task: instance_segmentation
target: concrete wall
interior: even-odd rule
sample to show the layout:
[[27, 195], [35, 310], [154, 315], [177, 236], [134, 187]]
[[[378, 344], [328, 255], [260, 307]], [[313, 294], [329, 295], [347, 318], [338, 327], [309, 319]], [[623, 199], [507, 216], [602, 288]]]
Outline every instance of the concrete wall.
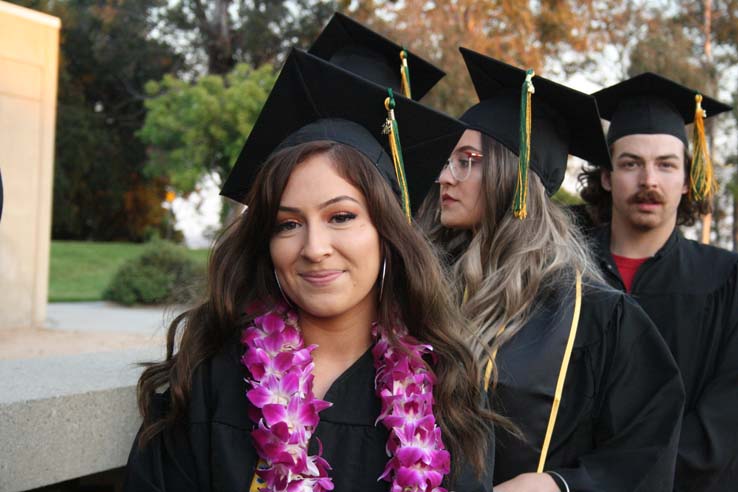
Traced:
[[135, 363], [162, 359], [160, 348], [144, 349], [21, 360], [0, 360], [0, 492], [14, 492], [35, 488], [124, 466], [141, 421], [136, 404], [136, 384], [142, 368]]
[[4, 188], [4, 205], [0, 228], [0, 330], [19, 327], [40, 326], [44, 321], [47, 301], [53, 171], [53, 157], [55, 125], [60, 19], [16, 6], [0, 0], [0, 166]]

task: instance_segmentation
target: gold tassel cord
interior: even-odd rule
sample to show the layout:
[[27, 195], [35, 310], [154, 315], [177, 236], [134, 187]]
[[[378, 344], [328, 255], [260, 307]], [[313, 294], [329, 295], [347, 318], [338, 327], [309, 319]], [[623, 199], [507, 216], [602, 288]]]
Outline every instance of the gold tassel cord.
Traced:
[[532, 116], [532, 94], [536, 91], [531, 79], [536, 75], [533, 70], [529, 69], [526, 73], [521, 92], [519, 157], [518, 172], [513, 205], [513, 213], [516, 218], [522, 220], [527, 217], [527, 205], [528, 175], [530, 155], [531, 132]]
[[696, 94], [695, 99], [696, 105], [693, 132], [693, 157], [690, 170], [690, 187], [689, 191], [690, 199], [697, 201], [710, 200], [719, 187], [718, 186], [714, 176], [713, 168], [709, 154], [706, 139], [704, 125], [704, 120], [707, 115], [701, 104], [703, 98], [701, 94]]
[[553, 401], [546, 432], [542, 446], [537, 469], [537, 473], [543, 473], [546, 461], [562, 398], [564, 384], [579, 324], [582, 302], [582, 277], [581, 272], [577, 271], [575, 282], [575, 297], [574, 310], [568, 338], [558, 377]]
[[[575, 295], [572, 320], [559, 372], [551, 409], [537, 468], [537, 473], [541, 473], [545, 470], [545, 465], [563, 393], [563, 388], [575, 341], [580, 319], [582, 303], [582, 279], [581, 272], [577, 271], [575, 281]], [[486, 365], [484, 377], [484, 390], [488, 393], [497, 353], [496, 350], [488, 360]], [[504, 332], [505, 326], [501, 326], [496, 335], [497, 338]]]
[[401, 63], [401, 77], [403, 94], [408, 98], [412, 98], [411, 92], [410, 75], [409, 68], [407, 60], [407, 50], [403, 48], [400, 53]]
[[383, 103], [387, 112], [387, 117], [383, 129], [383, 133], [388, 135], [391, 152], [397, 181], [400, 189], [402, 206], [404, 212], [409, 223], [412, 221], [411, 209], [407, 182], [406, 178], [398, 125], [394, 114], [395, 102], [392, 89], [388, 87], [388, 96]]

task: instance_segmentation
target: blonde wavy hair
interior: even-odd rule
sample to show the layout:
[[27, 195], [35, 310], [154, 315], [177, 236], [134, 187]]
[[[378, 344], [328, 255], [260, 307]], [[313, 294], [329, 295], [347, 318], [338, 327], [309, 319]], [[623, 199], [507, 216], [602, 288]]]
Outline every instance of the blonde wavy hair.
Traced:
[[538, 176], [530, 172], [527, 202], [528, 215], [525, 220], [516, 219], [511, 212], [517, 175], [518, 157], [498, 142], [482, 133], [483, 169], [482, 178], [483, 220], [474, 231], [449, 229], [441, 225], [438, 186], [427, 197], [418, 213], [418, 221], [446, 260], [458, 300], [478, 339], [472, 346], [481, 364], [486, 364], [488, 354], [493, 354], [519, 331], [547, 298], [565, 296], [575, 285], [576, 271], [581, 272], [584, 284], [603, 286], [603, 281], [585, 240], [574, 224], [568, 212], [551, 200]]

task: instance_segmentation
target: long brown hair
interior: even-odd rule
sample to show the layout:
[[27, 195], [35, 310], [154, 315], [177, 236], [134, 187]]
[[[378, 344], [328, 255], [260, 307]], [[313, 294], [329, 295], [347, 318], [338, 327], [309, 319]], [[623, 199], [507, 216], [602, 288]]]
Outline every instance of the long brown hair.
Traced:
[[[269, 251], [269, 238], [274, 228], [281, 195], [293, 170], [310, 156], [322, 153], [333, 162], [338, 173], [364, 194], [370, 216], [380, 236], [384, 256], [387, 262], [383, 294], [378, 306], [378, 321], [387, 327], [399, 312], [410, 334], [422, 342], [433, 346], [436, 359], [431, 369], [438, 379], [434, 391], [436, 417], [442, 430], [445, 442], [457, 466], [462, 455], [481, 473], [485, 461], [487, 438], [494, 415], [481, 408], [477, 368], [472, 355], [460, 338], [465, 327], [445, 286], [443, 273], [431, 247], [418, 229], [409, 224], [389, 186], [369, 160], [354, 149], [338, 143], [324, 141], [306, 143], [277, 152], [265, 164], [256, 178], [247, 198], [248, 210], [220, 236], [212, 251], [209, 264], [208, 291], [200, 304], [177, 317], [168, 329], [166, 360], [150, 364], [138, 382], [138, 403], [145, 422], [140, 437], [141, 446], [164, 429], [175, 424], [186, 415], [193, 372], [203, 361], [212, 356], [244, 326], [243, 307], [255, 301], [281, 298], [274, 278]], [[149, 407], [156, 390], [166, 386], [170, 389], [170, 411], [160, 420], [156, 420]]]
[[[601, 284], [601, 276], [570, 216], [548, 196], [542, 183], [536, 174], [529, 173], [527, 205], [529, 215], [524, 221], [513, 217], [512, 206], [517, 177], [518, 157], [502, 145], [486, 135], [482, 134], [483, 167], [482, 174], [483, 219], [473, 234], [468, 231], [445, 228], [441, 223], [437, 189], [422, 205], [418, 218], [433, 242], [444, 251], [451, 263], [451, 271], [459, 303], [466, 292], [463, 312], [470, 320], [483, 348], [487, 346], [492, 354], [520, 330], [543, 301], [553, 295], [561, 295], [574, 287], [576, 271], [581, 272], [585, 283]], [[476, 350], [482, 364], [486, 364], [488, 351]]]
[[[581, 198], [585, 201], [588, 215], [595, 225], [609, 223], [612, 215], [612, 197], [611, 192], [605, 189], [601, 183], [601, 177], [603, 170], [601, 166], [587, 165], [578, 177]], [[712, 206], [709, 200], [694, 201], [688, 194], [682, 195], [677, 211], [677, 225], [693, 225], [698, 218], [711, 212]], [[683, 154], [685, 173], [685, 179], [689, 178], [692, 160], [686, 147]]]

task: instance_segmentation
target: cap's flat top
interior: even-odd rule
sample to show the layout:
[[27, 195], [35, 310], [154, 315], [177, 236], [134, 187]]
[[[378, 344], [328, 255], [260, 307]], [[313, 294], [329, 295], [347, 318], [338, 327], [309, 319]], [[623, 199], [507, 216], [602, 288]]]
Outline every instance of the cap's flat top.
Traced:
[[[345, 15], [336, 12], [310, 48], [310, 53], [340, 66], [383, 86], [399, 90], [401, 86], [401, 77], [400, 73], [401, 63], [400, 53], [403, 47]], [[416, 100], [421, 99], [446, 73], [411, 51], [407, 51], [407, 59], [410, 75], [412, 97]]]
[[[646, 72], [594, 93], [600, 113], [604, 119], [611, 120], [613, 115], [624, 101], [636, 98], [643, 100], [668, 101], [686, 125], [694, 122], [695, 108], [695, 96], [699, 91], [686, 87], [658, 74], [650, 72]], [[707, 113], [707, 117], [715, 116], [723, 112], [730, 111], [732, 107], [703, 94], [702, 107]]]

